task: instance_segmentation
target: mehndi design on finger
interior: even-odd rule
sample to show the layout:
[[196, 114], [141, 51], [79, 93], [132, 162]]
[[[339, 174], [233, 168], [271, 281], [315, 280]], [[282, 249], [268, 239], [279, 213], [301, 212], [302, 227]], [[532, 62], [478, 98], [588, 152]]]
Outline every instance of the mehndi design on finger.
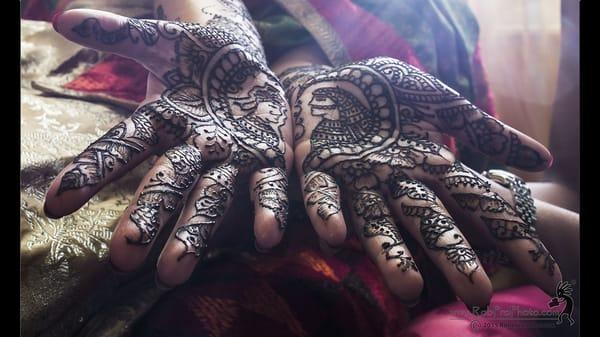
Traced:
[[446, 176], [441, 178], [447, 188], [460, 207], [468, 211], [480, 214], [480, 218], [486, 226], [491, 234], [495, 239], [503, 241], [518, 240], [527, 240], [533, 243], [536, 248], [528, 251], [535, 263], [543, 257], [543, 267], [551, 277], [554, 273], [556, 262], [540, 240], [534, 227], [523, 221], [514, 207], [497, 193], [491, 190], [490, 183], [482, 179], [472, 170], [457, 161], [448, 172]]
[[115, 126], [102, 137], [93, 143], [80, 155], [73, 160], [74, 168], [65, 173], [61, 181], [57, 194], [58, 195], [67, 190], [78, 189], [83, 187], [96, 185], [104, 179], [108, 172], [112, 172], [117, 166], [117, 164], [123, 165], [129, 162], [133, 156], [158, 143], [158, 138], [152, 122], [147, 116], [148, 110], [153, 109], [149, 106], [145, 106], [139, 110], [139, 114], [134, 114], [131, 118], [131, 123], [122, 122]]
[[281, 230], [285, 229], [287, 224], [288, 204], [287, 188], [288, 186], [287, 176], [285, 170], [278, 168], [266, 168], [258, 171], [258, 173], [264, 175], [256, 183], [256, 185], [253, 191], [258, 198], [259, 205], [270, 210], [274, 213], [276, 219]]
[[433, 191], [421, 183], [416, 181], [406, 180], [398, 180], [389, 186], [392, 199], [402, 199], [402, 211], [405, 216], [416, 217], [420, 219], [420, 232], [426, 247], [433, 250], [442, 251], [445, 255], [448, 261], [452, 263], [458, 271], [467, 277], [473, 283], [472, 275], [479, 267], [476, 255], [474, 251], [466, 242], [465, 238], [456, 231], [456, 225], [454, 221], [441, 207], [438, 200]]
[[438, 207], [428, 207], [412, 206], [402, 205], [403, 213], [407, 216], [416, 217], [420, 219], [420, 231], [427, 248], [434, 250], [442, 251], [445, 255], [448, 261], [452, 263], [456, 269], [468, 278], [473, 283], [472, 274], [479, 268], [476, 255], [474, 251], [466, 242], [465, 238], [461, 235], [455, 232], [456, 227], [453, 219], [446, 215]]
[[363, 234], [367, 239], [376, 238], [384, 242], [381, 244], [382, 252], [385, 256], [386, 260], [394, 260], [398, 268], [405, 272], [411, 269], [418, 272], [418, 270], [413, 258], [407, 255], [403, 247], [404, 242], [396, 226], [393, 221], [390, 213], [381, 196], [376, 193], [367, 191], [358, 191], [355, 195], [352, 203], [354, 210], [358, 216], [362, 218], [364, 222], [363, 227]]
[[170, 214], [175, 211], [187, 190], [189, 190], [194, 183], [202, 168], [202, 160], [200, 152], [195, 148], [188, 145], [183, 145], [165, 152], [165, 156], [168, 161], [162, 165], [156, 174], [144, 187], [129, 218], [139, 230], [140, 234], [138, 238], [125, 237], [129, 244], [146, 245], [152, 242], [158, 232], [160, 225], [160, 217], [163, 212]]
[[83, 38], [91, 38], [100, 43], [107, 45], [112, 45], [117, 44], [128, 39], [133, 43], [137, 43], [140, 39], [148, 46], [156, 44], [159, 38], [157, 21], [133, 19], [128, 19], [127, 24], [116, 30], [112, 31], [108, 31], [104, 29], [97, 18], [86, 18], [79, 24], [72, 28], [72, 31]]
[[311, 207], [317, 207], [317, 214], [322, 220], [327, 221], [331, 216], [340, 212], [340, 191], [335, 181], [330, 176], [320, 172], [312, 171], [304, 175], [304, 192], [306, 196], [306, 205], [307, 209]]
[[186, 254], [193, 254], [197, 257], [201, 257], [204, 253], [208, 246], [208, 240], [217, 222], [225, 213], [226, 206], [233, 196], [235, 180], [238, 170], [231, 165], [224, 165], [216, 168], [206, 173], [203, 177], [207, 182], [206, 183], [200, 182], [202, 193], [194, 203], [195, 209], [195, 214], [176, 230], [175, 238], [185, 245], [185, 252], [178, 257], [180, 261]]

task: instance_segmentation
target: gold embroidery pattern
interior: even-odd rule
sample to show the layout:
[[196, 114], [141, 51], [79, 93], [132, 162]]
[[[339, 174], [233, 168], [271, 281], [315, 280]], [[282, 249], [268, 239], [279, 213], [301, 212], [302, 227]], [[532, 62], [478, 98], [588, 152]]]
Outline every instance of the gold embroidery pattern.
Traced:
[[107, 257], [108, 245], [112, 232], [112, 223], [119, 216], [119, 211], [102, 209], [93, 210], [86, 206], [79, 211], [69, 216], [56, 220], [47, 218], [33, 209], [28, 207], [26, 203], [22, 203], [21, 208], [22, 216], [30, 226], [30, 232], [24, 236], [22, 241], [28, 250], [32, 250], [38, 247], [50, 246], [46, 258], [49, 265], [60, 265], [59, 269], [68, 275], [69, 271], [69, 264], [71, 259], [78, 256], [83, 256], [89, 251], [101, 261]]

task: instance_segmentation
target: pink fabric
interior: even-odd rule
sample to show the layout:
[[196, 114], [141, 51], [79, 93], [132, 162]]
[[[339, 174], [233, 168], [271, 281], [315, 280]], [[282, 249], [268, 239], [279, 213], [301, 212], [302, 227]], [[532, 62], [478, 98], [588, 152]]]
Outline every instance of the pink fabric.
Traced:
[[[487, 314], [476, 316], [469, 313], [462, 302], [456, 302], [439, 307], [415, 319], [399, 337], [434, 337], [441, 336], [442, 331], [444, 337], [537, 337], [542, 336], [542, 329], [533, 327], [537, 322], [530, 320], [512, 320], [508, 318], [527, 318], [527, 312], [533, 311], [542, 312], [560, 312], [563, 307], [549, 308], [548, 303], [551, 298], [535, 286], [522, 286], [498, 292], [494, 294]], [[532, 328], [515, 327], [515, 325], [522, 324]], [[546, 324], [554, 324], [554, 321], [540, 321]], [[516, 311], [525, 312], [520, 315]]]
[[375, 16], [348, 0], [325, 1], [321, 0], [309, 0], [314, 7], [328, 22], [337, 33], [346, 47], [352, 59], [356, 61], [379, 56], [387, 56], [396, 58], [424, 70], [410, 44], [397, 34], [394, 28], [384, 22]]

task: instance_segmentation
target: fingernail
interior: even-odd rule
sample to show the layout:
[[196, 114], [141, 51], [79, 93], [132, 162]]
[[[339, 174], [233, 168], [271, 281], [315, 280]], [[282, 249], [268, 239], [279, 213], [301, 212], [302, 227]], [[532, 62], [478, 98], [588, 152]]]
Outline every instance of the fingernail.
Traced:
[[159, 273], [155, 273], [155, 283], [157, 288], [162, 291], [169, 291], [173, 289], [174, 287], [169, 286], [164, 283], [159, 279], [158, 274]]
[[51, 20], [54, 30], [58, 30], [57, 29], [56, 23], [59, 16], [63, 14], [63, 13], [64, 12], [61, 11], [57, 12], [53, 15]]
[[551, 154], [550, 157], [548, 166], [548, 168], [552, 167], [553, 161], [554, 163], [554, 158]]
[[46, 217], [53, 219], [57, 219], [61, 217], [52, 213], [48, 208], [46, 203], [44, 203], [43, 211]]
[[266, 254], [270, 252], [272, 250], [265, 248], [261, 247], [257, 242], [255, 239], [254, 244], [255, 250], [261, 253]]

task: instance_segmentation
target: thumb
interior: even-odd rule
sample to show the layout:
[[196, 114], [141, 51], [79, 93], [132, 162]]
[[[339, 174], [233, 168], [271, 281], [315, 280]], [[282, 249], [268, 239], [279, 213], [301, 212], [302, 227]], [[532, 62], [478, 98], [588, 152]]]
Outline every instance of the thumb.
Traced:
[[57, 14], [53, 19], [53, 25], [55, 30], [69, 40], [87, 47], [116, 54], [137, 60], [144, 64], [144, 59], [152, 55], [150, 47], [155, 45], [159, 38], [159, 25], [164, 24], [156, 20], [147, 20], [130, 18], [103, 11], [84, 9], [74, 9]]

